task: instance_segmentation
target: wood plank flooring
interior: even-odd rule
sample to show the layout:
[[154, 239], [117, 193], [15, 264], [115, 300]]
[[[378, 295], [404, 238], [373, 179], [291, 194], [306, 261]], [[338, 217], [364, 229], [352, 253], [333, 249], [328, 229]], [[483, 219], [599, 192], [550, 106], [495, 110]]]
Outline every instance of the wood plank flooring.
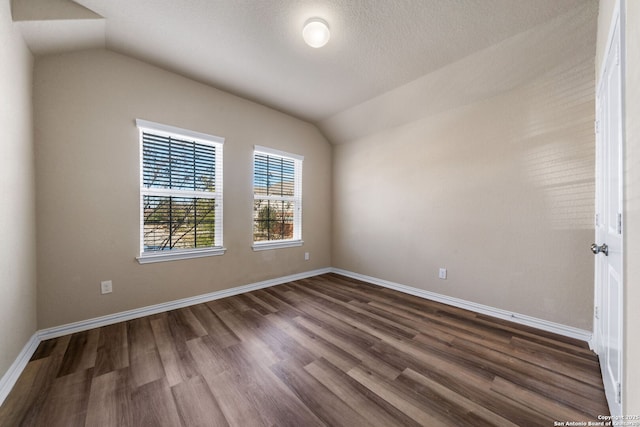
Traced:
[[429, 301], [334, 274], [328, 274], [42, 342], [0, 410], [0, 426], [350, 426], [553, 426], [555, 421], [592, 421], [608, 413], [597, 359], [585, 343]]

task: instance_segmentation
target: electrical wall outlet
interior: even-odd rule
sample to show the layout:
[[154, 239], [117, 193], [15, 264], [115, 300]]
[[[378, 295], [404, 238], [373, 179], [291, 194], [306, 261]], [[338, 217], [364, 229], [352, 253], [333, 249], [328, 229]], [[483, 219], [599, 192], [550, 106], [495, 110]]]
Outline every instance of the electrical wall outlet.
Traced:
[[310, 254], [309, 252], [305, 252], [304, 255], [304, 260], [307, 261], [310, 259]]
[[440, 268], [439, 271], [439, 278], [442, 279], [446, 279], [447, 277], [447, 269], [445, 268]]
[[113, 289], [112, 281], [110, 280], [106, 281], [102, 281], [101, 284], [101, 294], [105, 294], [112, 293]]

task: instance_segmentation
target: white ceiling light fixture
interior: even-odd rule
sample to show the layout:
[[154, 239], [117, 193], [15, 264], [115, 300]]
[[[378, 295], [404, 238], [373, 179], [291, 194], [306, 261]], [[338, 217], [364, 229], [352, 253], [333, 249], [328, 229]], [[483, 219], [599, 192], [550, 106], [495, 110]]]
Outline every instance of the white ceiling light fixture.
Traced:
[[319, 18], [312, 18], [307, 20], [302, 31], [304, 41], [310, 46], [314, 48], [319, 48], [325, 45], [328, 41], [330, 37], [329, 28], [327, 22]]

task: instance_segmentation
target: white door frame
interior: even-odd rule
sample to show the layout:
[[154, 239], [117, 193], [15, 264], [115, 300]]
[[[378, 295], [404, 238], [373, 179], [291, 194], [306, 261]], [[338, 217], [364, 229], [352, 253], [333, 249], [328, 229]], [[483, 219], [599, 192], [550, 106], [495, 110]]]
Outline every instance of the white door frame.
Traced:
[[[594, 324], [593, 347], [600, 357], [601, 367], [607, 400], [612, 415], [623, 415], [623, 397], [624, 359], [623, 310], [624, 280], [622, 276], [624, 270], [623, 243], [623, 179], [624, 175], [623, 162], [618, 163], [619, 197], [620, 204], [618, 218], [612, 220], [619, 223], [619, 240], [615, 255], [620, 257], [620, 261], [610, 264], [601, 252], [595, 257]], [[615, 125], [620, 133], [620, 159], [623, 159], [625, 132], [624, 122], [625, 116], [624, 88], [625, 72], [625, 55], [624, 0], [616, 0], [604, 54], [601, 60], [599, 77], [596, 88], [596, 211], [595, 238], [598, 245], [607, 243], [607, 230], [612, 221], [610, 210], [606, 211], [610, 199], [603, 183], [607, 185], [611, 176], [610, 172], [609, 145], [604, 146], [604, 139], [610, 140], [609, 128]], [[612, 53], [618, 57], [617, 62], [620, 72], [620, 113], [616, 123], [608, 123], [609, 111], [602, 111], [610, 106], [602, 101], [605, 79], [609, 77], [607, 65]], [[611, 301], [608, 282], [608, 274], [612, 270], [611, 266], [618, 266], [619, 288], [617, 292], [616, 301]], [[611, 325], [618, 326], [617, 341], [612, 343]], [[613, 359], [616, 369], [609, 369]], [[613, 302], [614, 309], [610, 311]], [[618, 355], [617, 359], [611, 355]]]

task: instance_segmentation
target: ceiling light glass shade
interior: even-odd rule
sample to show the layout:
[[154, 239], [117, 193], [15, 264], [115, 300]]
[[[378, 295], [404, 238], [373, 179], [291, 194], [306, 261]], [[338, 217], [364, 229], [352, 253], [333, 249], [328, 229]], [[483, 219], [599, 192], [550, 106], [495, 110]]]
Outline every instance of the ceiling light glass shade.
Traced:
[[330, 35], [328, 24], [323, 20], [319, 18], [313, 18], [308, 20], [305, 24], [303, 28], [303, 38], [308, 45], [315, 48], [319, 48], [323, 46], [328, 42]]

